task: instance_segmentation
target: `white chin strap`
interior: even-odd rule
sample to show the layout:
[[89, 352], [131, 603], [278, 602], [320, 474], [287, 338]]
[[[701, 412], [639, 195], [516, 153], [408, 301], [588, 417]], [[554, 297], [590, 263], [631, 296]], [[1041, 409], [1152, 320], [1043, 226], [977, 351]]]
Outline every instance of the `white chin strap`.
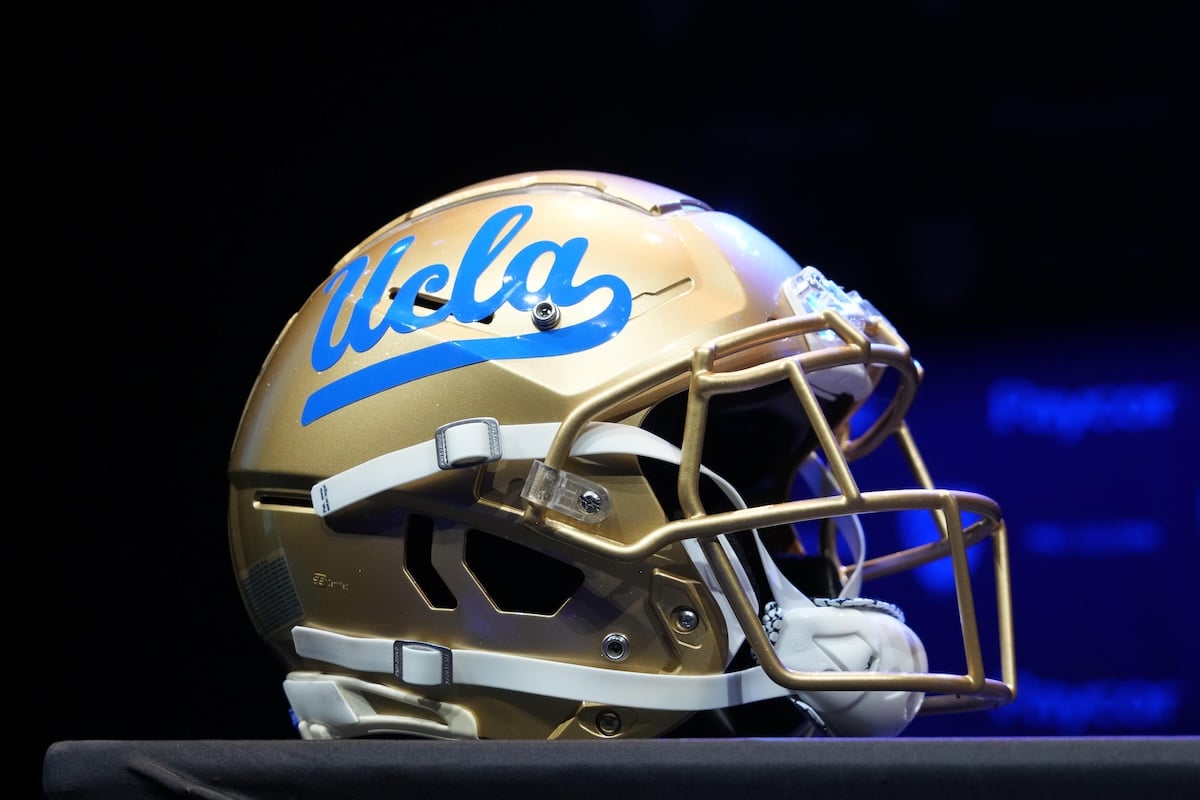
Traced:
[[[718, 709], [788, 696], [820, 726], [834, 735], [889, 736], [899, 733], [917, 714], [923, 695], [917, 692], [865, 691], [799, 692], [776, 683], [758, 666], [730, 673], [703, 675], [640, 673], [608, 667], [594, 667], [491, 651], [449, 648], [428, 642], [353, 637], [300, 625], [291, 630], [297, 655], [361, 672], [387, 674], [414, 688], [463, 684], [608, 705], [682, 712]], [[925, 650], [893, 605], [857, 598], [862, 572], [856, 568], [838, 598], [812, 600], [785, 579], [754, 530], [753, 536], [774, 600], [763, 623], [786, 668], [799, 672], [858, 671], [885, 672], [926, 672]], [[432, 440], [379, 456], [313, 486], [313, 505], [321, 517], [381, 492], [447, 469], [473, 466], [498, 459], [533, 460], [545, 457], [559, 423], [501, 426], [490, 418], [445, 425]], [[305, 738], [326, 738], [332, 729], [346, 735], [397, 728], [423, 736], [471, 737], [475, 726], [463, 709], [384, 687], [369, 688], [357, 679], [319, 673], [291, 673], [284, 686]], [[644, 429], [612, 423], [592, 423], [576, 441], [570, 455], [630, 454], [680, 464], [679, 449]], [[724, 614], [732, 655], [746, 638], [697, 541], [683, 543]], [[364, 695], [374, 693], [429, 710], [438, 704], [445, 725], [404, 717], [376, 718]], [[865, 558], [864, 533], [856, 515], [837, 517], [836, 525], [859, 568]], [[815, 494], [826, 495], [834, 489], [824, 465], [812, 454], [803, 465], [802, 475]], [[716, 483], [738, 509], [747, 505], [729, 482], [702, 466], [701, 472]], [[755, 606], [759, 603], [740, 561], [729, 553], [742, 587]], [[717, 538], [730, 551], [725, 535]]]

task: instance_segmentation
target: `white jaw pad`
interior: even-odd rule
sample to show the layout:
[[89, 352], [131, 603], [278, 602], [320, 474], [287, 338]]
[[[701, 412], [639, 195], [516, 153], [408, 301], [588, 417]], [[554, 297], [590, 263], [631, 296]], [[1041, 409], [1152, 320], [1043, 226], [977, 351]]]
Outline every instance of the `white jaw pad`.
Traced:
[[[784, 665], [793, 671], [828, 672], [857, 671], [887, 673], [926, 673], [928, 666], [926, 652], [920, 640], [886, 603], [876, 607], [869, 601], [794, 607], [778, 613], [768, 623], [769, 635]], [[898, 690], [848, 691], [798, 692], [800, 699], [815, 710], [833, 733], [840, 736], [896, 736], [910, 723], [919, 711], [924, 696], [921, 692]]]

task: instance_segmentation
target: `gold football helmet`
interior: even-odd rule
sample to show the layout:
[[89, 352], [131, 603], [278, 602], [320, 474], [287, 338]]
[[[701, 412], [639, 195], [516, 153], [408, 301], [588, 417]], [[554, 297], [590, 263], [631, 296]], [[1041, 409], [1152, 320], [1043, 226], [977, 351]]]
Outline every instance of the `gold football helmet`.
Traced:
[[[283, 686], [302, 738], [377, 736], [516, 738], [808, 735], [887, 736], [899, 734], [917, 713], [995, 707], [1015, 695], [1005, 530], [998, 505], [983, 495], [934, 487], [903, 419], [923, 375], [905, 342], [868, 301], [796, 261], [748, 223], [670, 189], [626, 177], [585, 171], [544, 171], [487, 180], [439, 198], [388, 223], [345, 256], [285, 327], [261, 370], [241, 419], [231, 454], [229, 528], [232, 557], [248, 614], [289, 671]], [[865, 583], [937, 559], [952, 561], [965, 669], [937, 673], [897, 605], [862, 594]], [[999, 679], [985, 673], [966, 549], [987, 542], [995, 569]], [[868, 559], [862, 518], [879, 512], [927, 511], [938, 531], [922, 544]], [[895, 439], [913, 472], [903, 488], [867, 492], [858, 485], [849, 465]]]

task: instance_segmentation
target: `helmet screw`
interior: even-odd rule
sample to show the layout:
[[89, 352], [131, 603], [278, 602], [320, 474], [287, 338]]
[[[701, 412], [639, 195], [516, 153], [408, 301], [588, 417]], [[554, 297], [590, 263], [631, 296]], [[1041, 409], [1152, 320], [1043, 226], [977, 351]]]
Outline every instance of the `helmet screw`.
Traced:
[[622, 661], [628, 657], [630, 650], [628, 639], [625, 635], [618, 633], [613, 633], [606, 636], [603, 641], [601, 651], [604, 658], [614, 662], [618, 662]]
[[534, 306], [531, 312], [532, 321], [536, 328], [543, 331], [551, 329], [557, 326], [561, 317], [561, 313], [559, 307], [554, 303], [548, 300], [539, 302]]
[[602, 507], [602, 499], [596, 491], [587, 488], [578, 495], [578, 504], [581, 510], [588, 514], [594, 514], [600, 511]]
[[697, 613], [694, 609], [686, 607], [679, 607], [673, 613], [675, 627], [682, 632], [689, 632], [695, 630], [699, 622], [699, 617]]
[[607, 710], [597, 713], [595, 720], [597, 729], [604, 735], [609, 736], [617, 735], [621, 728], [621, 720], [618, 714], [611, 710]]

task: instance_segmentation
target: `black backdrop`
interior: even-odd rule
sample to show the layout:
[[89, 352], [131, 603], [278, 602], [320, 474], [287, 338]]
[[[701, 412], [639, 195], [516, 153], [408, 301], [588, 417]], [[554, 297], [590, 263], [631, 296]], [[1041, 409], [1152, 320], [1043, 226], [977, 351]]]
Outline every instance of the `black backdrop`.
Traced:
[[35, 755], [61, 739], [292, 738], [277, 665], [267, 657], [244, 615], [227, 556], [224, 468], [240, 409], [275, 335], [342, 254], [391, 217], [470, 182], [526, 169], [576, 167], [632, 174], [676, 188], [748, 219], [798, 257], [873, 298], [916, 349], [978, 338], [1040, 347], [1073, 330], [1197, 332], [1195, 303], [1182, 288], [1196, 268], [1195, 53], [1173, 4], [1099, 5], [912, 0], [892, 3], [804, 4], [797, 11], [730, 3], [503, 4], [455, 2], [399, 5], [349, 18], [324, 7], [265, 12], [197, 7], [51, 14], [9, 29], [26, 54], [11, 79], [9, 172], [17, 179], [15, 241], [28, 256], [10, 275], [11, 343], [28, 367], [9, 377], [15, 393], [12, 531], [21, 545], [9, 592], [23, 638], [7, 651], [21, 734], [31, 714]]

